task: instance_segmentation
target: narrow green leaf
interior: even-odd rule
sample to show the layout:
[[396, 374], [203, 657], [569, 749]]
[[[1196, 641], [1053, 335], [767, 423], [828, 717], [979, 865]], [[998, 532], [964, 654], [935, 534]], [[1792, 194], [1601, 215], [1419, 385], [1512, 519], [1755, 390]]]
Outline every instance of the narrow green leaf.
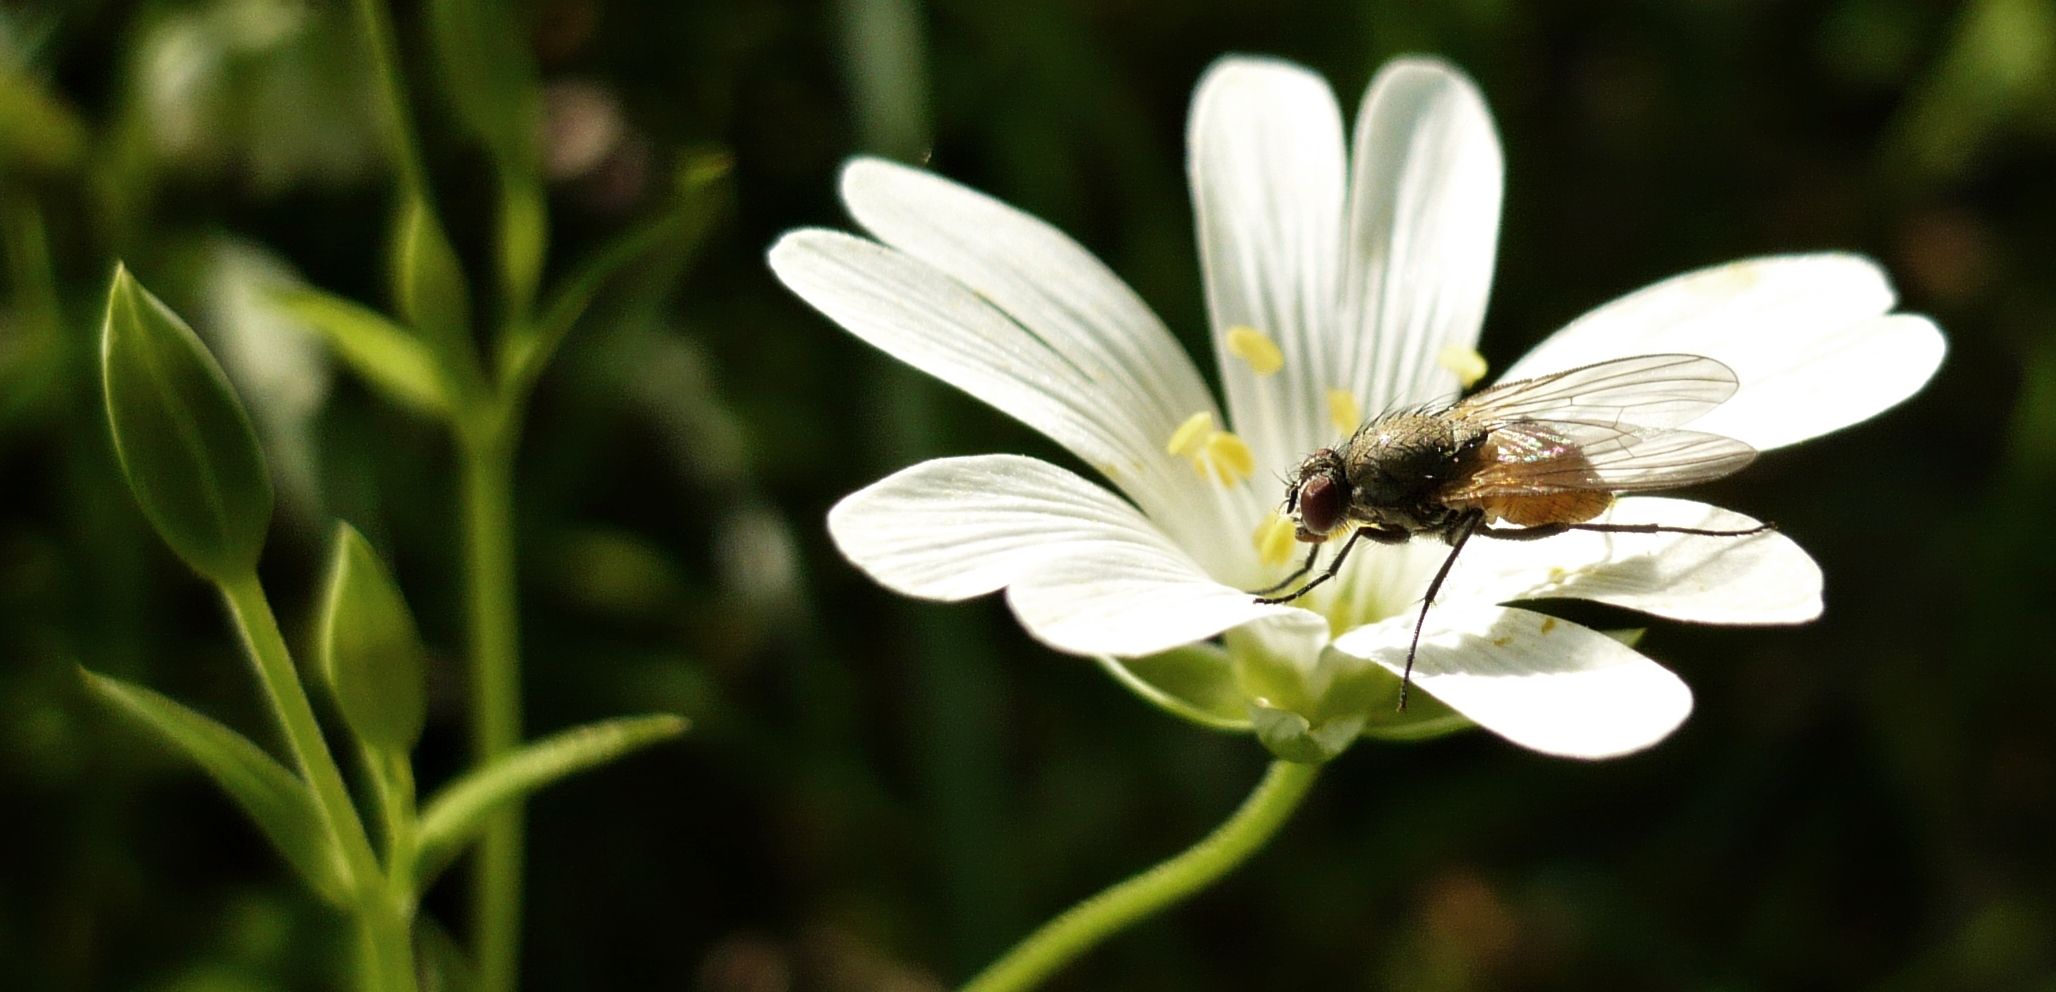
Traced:
[[706, 153], [688, 157], [676, 173], [673, 197], [661, 213], [617, 237], [566, 276], [554, 290], [535, 324], [510, 337], [503, 359], [506, 379], [523, 387], [532, 382], [605, 285], [627, 269], [665, 248], [690, 252], [713, 221], [724, 179], [733, 163], [726, 154]]
[[167, 544], [200, 575], [219, 582], [253, 569], [261, 552], [273, 509], [273, 489], [249, 419], [220, 367], [186, 323], [118, 266], [111, 284], [102, 342], [102, 373], [107, 411], [117, 453], [135, 499]]
[[280, 307], [321, 334], [332, 350], [371, 385], [393, 401], [423, 413], [444, 416], [451, 408], [449, 392], [431, 350], [420, 340], [379, 313], [343, 298], [315, 290], [297, 289], [280, 294]]
[[689, 723], [676, 715], [656, 714], [612, 719], [578, 727], [529, 744], [463, 776], [445, 787], [426, 807], [419, 824], [417, 872], [424, 884], [452, 861], [481, 830], [491, 814], [550, 783], [607, 762], [638, 749], [679, 735]]
[[400, 593], [369, 544], [348, 523], [338, 523], [320, 629], [322, 667], [346, 723], [359, 739], [374, 748], [405, 756], [418, 741], [425, 721], [424, 654], [413, 619]]
[[81, 669], [86, 685], [93, 693], [182, 752], [214, 780], [241, 807], [283, 857], [320, 897], [338, 906], [347, 904], [346, 869], [322, 822], [310, 789], [296, 776], [241, 734], [153, 690]]
[[424, 200], [410, 198], [402, 207], [395, 222], [391, 262], [394, 299], [401, 316], [450, 362], [463, 363], [475, 361], [470, 335], [470, 300], [465, 276], [454, 249], [435, 214]]

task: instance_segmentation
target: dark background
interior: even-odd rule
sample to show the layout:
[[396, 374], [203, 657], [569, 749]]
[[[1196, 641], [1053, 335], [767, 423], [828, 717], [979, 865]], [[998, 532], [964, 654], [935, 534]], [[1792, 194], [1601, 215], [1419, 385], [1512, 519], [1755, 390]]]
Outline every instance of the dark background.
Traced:
[[[553, 273], [648, 212], [672, 163], [707, 148], [734, 158], [719, 220], [700, 250], [642, 267], [577, 331], [535, 401], [518, 472], [523, 625], [531, 732], [630, 711], [677, 710], [696, 721], [688, 737], [551, 790], [532, 805], [526, 968], [531, 989], [920, 990], [956, 983], [1057, 909], [1187, 845], [1224, 816], [1262, 772], [1262, 748], [1165, 718], [1083, 662], [1035, 647], [994, 600], [942, 607], [887, 595], [832, 552], [822, 517], [841, 495], [923, 456], [997, 451], [1062, 455], [1021, 426], [872, 352], [781, 290], [762, 253], [789, 226], [847, 224], [832, 191], [838, 163], [865, 147], [919, 161], [1052, 221], [1110, 262], [1195, 349], [1206, 334], [1181, 155], [1190, 87], [1222, 52], [1276, 53], [1326, 75], [1351, 111], [1378, 63], [1399, 52], [1440, 52], [1473, 73], [1496, 113], [1508, 159], [1507, 210], [1484, 352], [1497, 368], [1582, 311], [1670, 273], [1749, 255], [1831, 248], [1869, 253], [1950, 337], [1949, 360], [1926, 392], [1871, 423], [1767, 456], [1707, 498], [1776, 521], [1825, 567], [1827, 616], [1801, 629], [1708, 629], [1658, 623], [1641, 644], [1694, 687], [1697, 713], [1653, 752], [1595, 765], [1540, 758], [1481, 733], [1346, 753], [1273, 845], [1220, 887], [1106, 944], [1050, 984], [1060, 989], [2056, 989], [2056, 676], [2045, 626], [2056, 552], [2047, 522], [2056, 449], [2056, 10], [2035, 0], [1601, 3], [988, 4], [982, 0], [611, 4], [554, 0], [519, 11], [548, 88]], [[149, 683], [270, 742], [270, 725], [216, 601], [145, 528], [112, 463], [92, 362], [107, 274], [120, 256], [216, 343], [244, 318], [222, 287], [238, 265], [286, 264], [313, 283], [384, 306], [383, 229], [391, 188], [348, 7], [263, 0], [133, 4], [11, 3], [0, 16], [0, 205], [9, 263], [0, 327], [0, 987], [28, 989], [238, 990], [345, 988], [348, 926], [300, 892], [256, 834], [203, 778], [88, 701], [77, 664]], [[283, 491], [264, 572], [294, 645], [303, 645], [330, 520], [352, 519], [392, 561], [436, 656], [424, 786], [460, 768], [464, 723], [451, 452], [441, 430], [381, 401], [306, 343], [257, 335], [253, 353], [294, 362], [266, 396], [236, 364]], [[480, 263], [492, 225], [482, 157], [448, 128], [412, 4], [396, 10], [437, 185], [460, 246]], [[429, 913], [462, 935], [461, 873], [431, 895]], [[41, 292], [20, 234], [41, 223], [55, 295]]]

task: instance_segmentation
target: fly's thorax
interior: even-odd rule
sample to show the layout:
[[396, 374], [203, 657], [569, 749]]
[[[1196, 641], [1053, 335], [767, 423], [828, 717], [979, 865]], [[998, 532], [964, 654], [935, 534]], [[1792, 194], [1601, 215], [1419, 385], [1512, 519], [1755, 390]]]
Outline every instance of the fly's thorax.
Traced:
[[1450, 510], [1439, 501], [1439, 493], [1465, 472], [1485, 438], [1484, 432], [1454, 417], [1436, 413], [1404, 413], [1389, 415], [1367, 423], [1349, 440], [1342, 454], [1352, 493], [1352, 516], [1372, 523], [1414, 531], [1436, 530]]

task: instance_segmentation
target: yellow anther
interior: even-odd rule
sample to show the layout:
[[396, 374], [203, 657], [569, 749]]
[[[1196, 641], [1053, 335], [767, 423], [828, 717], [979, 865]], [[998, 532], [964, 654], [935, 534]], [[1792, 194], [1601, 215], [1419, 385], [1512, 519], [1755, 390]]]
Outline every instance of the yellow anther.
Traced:
[[1245, 442], [1233, 433], [1217, 430], [1208, 436], [1204, 444], [1203, 457], [1220, 483], [1225, 486], [1233, 486], [1254, 473], [1255, 463], [1253, 454]]
[[1213, 433], [1213, 421], [1211, 413], [1202, 410], [1188, 418], [1175, 430], [1166, 446], [1166, 453], [1183, 457], [1194, 457], [1203, 445], [1208, 434]]
[[1272, 510], [1257, 527], [1251, 537], [1261, 565], [1274, 566], [1284, 563], [1293, 557], [1296, 526], [1292, 519]]
[[1339, 433], [1348, 434], [1354, 432], [1362, 423], [1361, 407], [1355, 395], [1346, 389], [1330, 389], [1327, 394], [1327, 403], [1329, 416], [1331, 423]]
[[1462, 345], [1453, 344], [1444, 348], [1437, 356], [1437, 363], [1457, 376], [1461, 387], [1468, 389], [1483, 378], [1488, 370], [1488, 366], [1483, 356], [1473, 349]]
[[1238, 325], [1227, 329], [1226, 345], [1229, 352], [1247, 363], [1257, 376], [1268, 376], [1274, 374], [1282, 368], [1284, 358], [1278, 345], [1268, 336], [1258, 329], [1245, 325]]

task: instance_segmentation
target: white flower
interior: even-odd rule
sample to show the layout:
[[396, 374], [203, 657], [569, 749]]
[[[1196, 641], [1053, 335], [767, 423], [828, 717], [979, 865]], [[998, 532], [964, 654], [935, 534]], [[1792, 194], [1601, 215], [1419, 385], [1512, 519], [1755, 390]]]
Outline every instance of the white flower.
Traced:
[[[1000, 202], [923, 172], [867, 158], [844, 169], [841, 194], [872, 240], [821, 229], [787, 233], [769, 255], [787, 286], [859, 337], [1047, 434], [1100, 474], [1115, 492], [1046, 461], [1002, 454], [938, 459], [913, 466], [843, 500], [829, 517], [840, 550], [880, 582], [907, 595], [953, 601], [1002, 590], [1025, 629], [1055, 650], [1094, 657], [1152, 701], [1210, 725], [1254, 729], [1281, 755], [1316, 761], [1362, 733], [1408, 737], [1473, 723], [1547, 754], [1597, 758], [1641, 749], [1665, 737], [1690, 711], [1691, 695], [1680, 679], [1611, 636], [1501, 602], [1570, 596], [1698, 623], [1797, 624], [1820, 613], [1821, 572], [1800, 547], [1776, 532], [1745, 538], [1574, 533], [1536, 542], [1471, 541], [1428, 614], [1412, 679], [1430, 696], [1396, 715], [1391, 705], [1421, 595], [1447, 548], [1425, 538], [1401, 547], [1359, 546], [1336, 581], [1291, 605], [1261, 605], [1246, 591], [1278, 581], [1298, 557], [1275, 515], [1283, 475], [1313, 448], [1337, 442], [1367, 412], [1451, 398], [1481, 370], [1475, 352], [1493, 265], [1504, 169], [1496, 133], [1474, 84], [1441, 61], [1413, 58], [1386, 65], [1365, 95], [1348, 159], [1337, 105], [1325, 82], [1289, 62], [1228, 57], [1199, 82], [1188, 129], [1190, 178], [1225, 412], [1160, 320], [1105, 266], [1057, 230]], [[1921, 388], [1942, 359], [1943, 339], [1925, 317], [1890, 313], [1895, 297], [1877, 266], [1859, 256], [1820, 254], [1751, 259], [1666, 280], [1576, 319], [1505, 373], [1512, 380], [1621, 356], [1678, 352], [1711, 356], [1734, 368], [1741, 392], [1691, 426], [1772, 449], [1873, 417]], [[1729, 529], [1753, 526], [1750, 518], [1690, 500], [1628, 496], [1604, 520]]]

